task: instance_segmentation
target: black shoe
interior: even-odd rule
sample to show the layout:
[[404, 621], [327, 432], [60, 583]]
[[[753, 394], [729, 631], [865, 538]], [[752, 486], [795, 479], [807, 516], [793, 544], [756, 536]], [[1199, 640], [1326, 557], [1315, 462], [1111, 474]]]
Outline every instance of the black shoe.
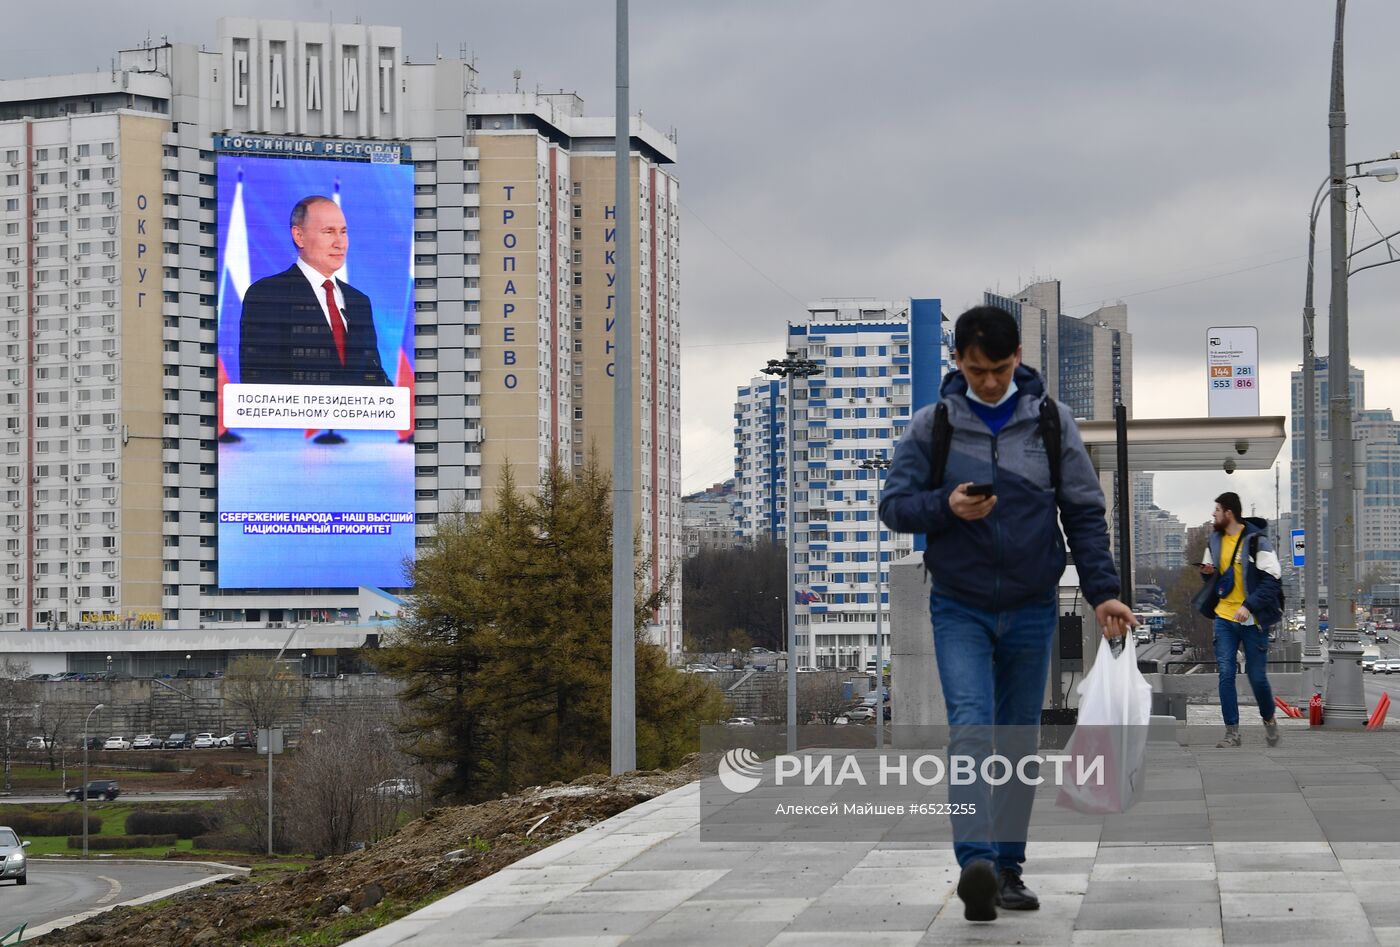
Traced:
[[1019, 873], [1009, 869], [1004, 869], [1000, 872], [998, 905], [1008, 910], [1037, 910], [1040, 904], [1037, 896], [1025, 886]]
[[957, 888], [957, 894], [964, 903], [964, 918], [969, 921], [993, 921], [998, 917], [996, 912], [998, 882], [994, 866], [989, 860], [978, 860], [969, 863], [962, 870]]

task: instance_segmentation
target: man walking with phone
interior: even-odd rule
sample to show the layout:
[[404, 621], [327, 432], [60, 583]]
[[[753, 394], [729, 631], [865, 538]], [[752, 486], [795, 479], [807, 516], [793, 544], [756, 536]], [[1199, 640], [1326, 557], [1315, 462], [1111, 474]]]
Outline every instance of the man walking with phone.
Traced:
[[[1058, 613], [1057, 588], [1066, 564], [1066, 535], [1084, 592], [1106, 637], [1121, 637], [1136, 620], [1121, 600], [1108, 537], [1104, 495], [1070, 411], [1047, 397], [1039, 373], [1022, 365], [1018, 325], [1010, 312], [983, 305], [964, 312], [955, 323], [956, 371], [943, 380], [940, 403], [919, 409], [897, 445], [879, 506], [881, 520], [893, 530], [928, 535], [924, 561], [933, 581], [930, 602], [936, 658], [951, 730], [949, 753], [984, 759], [994, 751], [1016, 763], [1034, 754]], [[955, 853], [962, 871], [957, 889], [967, 920], [994, 921], [998, 909], [1035, 910], [1040, 902], [1021, 880], [1037, 768], [1028, 761], [1024, 773], [993, 789], [984, 781], [949, 788]]]

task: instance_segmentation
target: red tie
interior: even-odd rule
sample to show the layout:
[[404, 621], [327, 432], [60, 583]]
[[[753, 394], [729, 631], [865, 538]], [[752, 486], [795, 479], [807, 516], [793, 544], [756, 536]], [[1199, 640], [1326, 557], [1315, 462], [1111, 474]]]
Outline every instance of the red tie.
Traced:
[[341, 366], [344, 367], [346, 363], [345, 350], [345, 329], [341, 315], [335, 299], [334, 284], [332, 280], [328, 279], [323, 284], [326, 295], [327, 308], [333, 337]]

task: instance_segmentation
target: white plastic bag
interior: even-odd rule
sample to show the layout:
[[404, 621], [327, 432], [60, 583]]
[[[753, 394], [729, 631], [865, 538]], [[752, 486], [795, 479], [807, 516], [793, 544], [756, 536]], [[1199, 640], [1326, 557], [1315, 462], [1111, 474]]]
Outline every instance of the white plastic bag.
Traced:
[[1102, 639], [1094, 665], [1077, 689], [1080, 698], [1077, 725], [1065, 750], [1070, 758], [1056, 799], [1059, 806], [1090, 814], [1124, 813], [1141, 794], [1145, 781], [1147, 736], [1151, 713], [1151, 686], [1138, 670], [1134, 639], [1129, 632], [1123, 649], [1116, 657], [1107, 639]]

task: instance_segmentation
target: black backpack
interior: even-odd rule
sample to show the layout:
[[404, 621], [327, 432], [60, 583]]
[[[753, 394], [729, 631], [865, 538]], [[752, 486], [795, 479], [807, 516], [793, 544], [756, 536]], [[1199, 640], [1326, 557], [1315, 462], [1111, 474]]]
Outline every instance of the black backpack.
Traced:
[[[1061, 418], [1055, 401], [1047, 395], [1040, 402], [1038, 428], [1047, 453], [1052, 491], [1057, 491], [1060, 484], [1061, 444]], [[932, 486], [936, 489], [942, 485], [952, 437], [952, 428], [949, 421], [946, 402], [940, 400], [935, 404], [931, 433], [931, 458]]]

